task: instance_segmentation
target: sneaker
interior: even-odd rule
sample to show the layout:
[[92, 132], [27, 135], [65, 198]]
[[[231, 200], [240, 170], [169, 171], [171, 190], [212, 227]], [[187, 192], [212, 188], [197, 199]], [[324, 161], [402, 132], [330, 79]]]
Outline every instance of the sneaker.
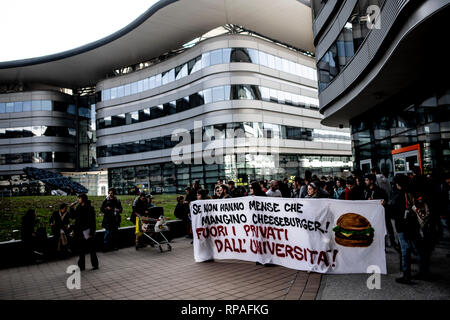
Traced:
[[92, 270], [98, 270], [100, 268], [97, 266], [95, 267], [93, 267]]
[[409, 279], [404, 277], [399, 277], [401, 278], [396, 278], [395, 280], [397, 283], [410, 285], [414, 283]]

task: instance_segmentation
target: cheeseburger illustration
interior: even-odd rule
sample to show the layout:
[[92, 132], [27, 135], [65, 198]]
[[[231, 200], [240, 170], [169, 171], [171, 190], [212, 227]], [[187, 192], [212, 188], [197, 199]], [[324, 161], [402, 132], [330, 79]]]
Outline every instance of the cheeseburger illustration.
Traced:
[[335, 242], [343, 246], [350, 247], [366, 247], [370, 246], [373, 241], [374, 235], [374, 230], [369, 222], [366, 218], [361, 215], [354, 213], [347, 213], [340, 216], [337, 221], [337, 226], [333, 230], [335, 233]]

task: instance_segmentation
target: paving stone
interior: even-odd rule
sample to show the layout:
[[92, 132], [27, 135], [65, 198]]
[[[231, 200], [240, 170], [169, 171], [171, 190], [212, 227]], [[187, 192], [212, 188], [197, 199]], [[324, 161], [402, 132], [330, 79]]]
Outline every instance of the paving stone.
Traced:
[[277, 299], [310, 299], [315, 297], [320, 284], [321, 275], [289, 269], [279, 266], [269, 268], [255, 265], [254, 263], [236, 260], [218, 260], [213, 263], [196, 263], [193, 259], [193, 250], [189, 239], [176, 239], [173, 243], [173, 252], [160, 254], [156, 249], [148, 248], [137, 251], [133, 248], [127, 248], [104, 254], [99, 252], [100, 270], [96, 271], [87, 270], [81, 273], [81, 290], [67, 290], [66, 281], [70, 275], [64, 272], [68, 266], [76, 263], [77, 258], [73, 258], [30, 266], [0, 270], [0, 299], [51, 299], [76, 300], [143, 299], [147, 300], [154, 299], [164, 300], [175, 299], [206, 300], [262, 299], [266, 300]]

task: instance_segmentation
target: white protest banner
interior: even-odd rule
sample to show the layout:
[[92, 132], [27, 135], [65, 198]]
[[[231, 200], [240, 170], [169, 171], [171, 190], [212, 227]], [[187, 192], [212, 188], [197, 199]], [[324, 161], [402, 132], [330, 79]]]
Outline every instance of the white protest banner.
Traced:
[[234, 259], [275, 264], [298, 270], [308, 270], [321, 273], [367, 273], [367, 267], [373, 265], [378, 266], [382, 274], [386, 274], [385, 244], [384, 239], [386, 234], [384, 209], [379, 200], [365, 201], [349, 201], [326, 199], [289, 199], [252, 196], [248, 197], [214, 200], [197, 200], [190, 204], [194, 242], [194, 259], [198, 262], [214, 259]]

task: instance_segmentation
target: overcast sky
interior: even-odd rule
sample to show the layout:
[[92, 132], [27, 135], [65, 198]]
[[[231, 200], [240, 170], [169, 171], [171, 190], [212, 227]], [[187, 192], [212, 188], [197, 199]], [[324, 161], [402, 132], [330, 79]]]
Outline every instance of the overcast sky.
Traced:
[[122, 28], [131, 22], [159, 0], [79, 0], [75, 1], [63, 0], [0, 0], [0, 61], [10, 61], [52, 54], [71, 49], [102, 38]]

